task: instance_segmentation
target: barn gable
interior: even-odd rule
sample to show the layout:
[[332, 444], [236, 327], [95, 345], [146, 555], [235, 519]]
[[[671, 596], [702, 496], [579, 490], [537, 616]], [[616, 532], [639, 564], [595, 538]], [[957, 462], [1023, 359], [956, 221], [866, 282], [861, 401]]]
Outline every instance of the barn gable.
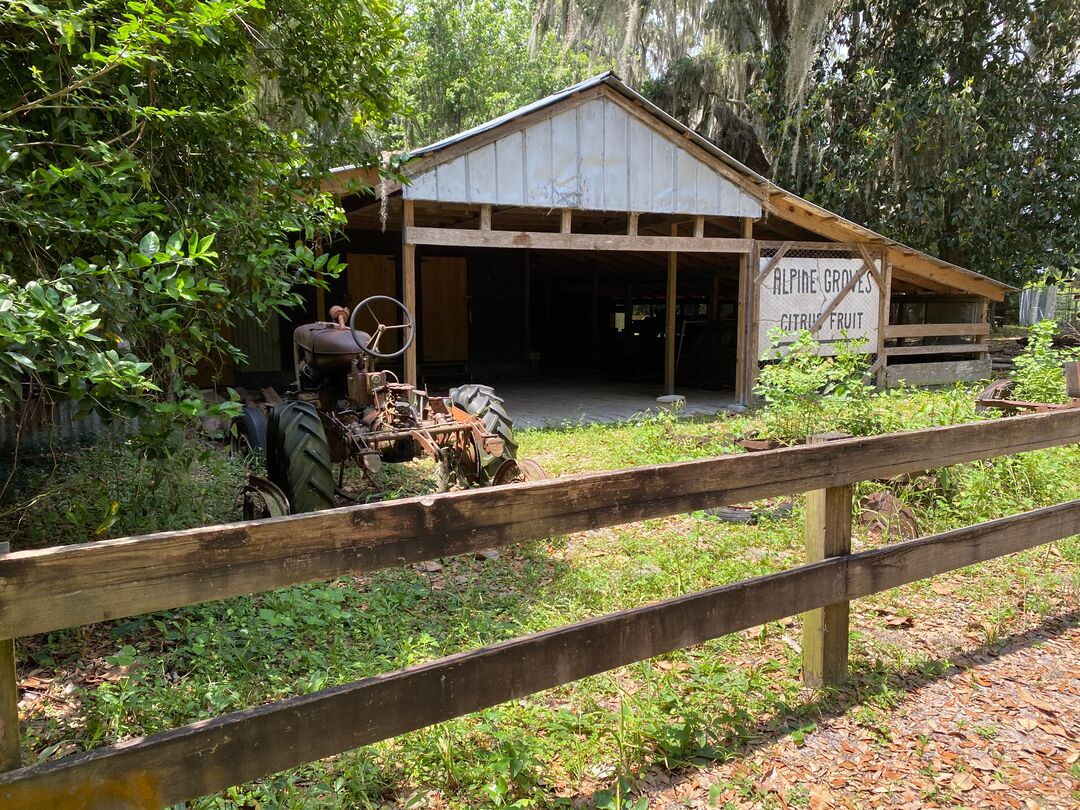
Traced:
[[759, 199], [692, 152], [673, 130], [649, 125], [611, 97], [602, 94], [440, 162], [420, 168], [402, 192], [406, 198], [420, 201], [667, 214], [690, 214], [760, 218], [762, 209]]

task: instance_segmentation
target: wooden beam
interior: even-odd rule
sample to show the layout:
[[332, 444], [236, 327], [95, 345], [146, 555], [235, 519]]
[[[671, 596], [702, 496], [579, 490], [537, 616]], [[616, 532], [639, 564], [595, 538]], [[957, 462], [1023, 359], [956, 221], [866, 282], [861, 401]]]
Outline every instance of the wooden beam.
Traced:
[[[796, 243], [789, 242], [783, 244], [778, 247], [775, 253], [770, 259], [766, 267], [760, 270], [754, 268], [755, 275], [753, 283], [755, 287], [759, 286], [775, 268], [780, 262], [786, 254]], [[759, 251], [762, 246], [759, 243]]]
[[985, 323], [969, 323], [943, 324], [914, 324], [889, 326], [886, 330], [886, 339], [950, 336], [985, 336], [989, 334], [989, 325]]
[[632, 236], [638, 236], [639, 216], [639, 212], [631, 212], [628, 214], [627, 225], [627, 235]]
[[573, 213], [572, 209], [567, 208], [561, 210], [560, 233], [565, 234], [570, 234], [572, 231], [572, 219]]
[[704, 238], [704, 231], [705, 217], [702, 215], [697, 215], [694, 219], [694, 226], [693, 237], [699, 239]]
[[941, 344], [885, 347], [883, 351], [886, 357], [898, 356], [976, 353], [983, 353], [989, 350], [988, 344], [982, 343], [968, 343], [964, 344]]
[[[2, 638], [0, 642], [0, 771], [8, 771], [21, 767], [21, 739], [18, 709], [19, 694], [14, 644], [14, 638]], [[9, 541], [0, 542], [0, 554], [8, 554], [10, 549]]]
[[[414, 329], [418, 330], [420, 321], [417, 310], [416, 281], [416, 247], [405, 239], [406, 235], [411, 229], [414, 221], [414, 201], [407, 199], [403, 201], [402, 254], [402, 286], [403, 302], [406, 308], [414, 316]], [[404, 374], [406, 383], [414, 386], [418, 385], [418, 364], [417, 360], [418, 344], [422, 336], [417, 333], [404, 356]]]
[[851, 278], [844, 287], [840, 290], [826, 307], [807, 331], [812, 334], [817, 332], [826, 321], [829, 316], [840, 304], [845, 296], [851, 291], [862, 277], [870, 270], [870, 266], [864, 263], [860, 269]]
[[[840, 685], [847, 677], [849, 632], [849, 603], [845, 601], [826, 605], [803, 615], [803, 684], [813, 688]], [[810, 563], [851, 554], [853, 485], [845, 485], [807, 492], [805, 504], [805, 527], [806, 561]], [[810, 439], [810, 444], [820, 444], [827, 440], [816, 436]]]
[[770, 194], [769, 205], [777, 216], [828, 238], [843, 241], [861, 241], [885, 250], [886, 258], [896, 267], [949, 288], [970, 291], [997, 301], [1003, 300], [1007, 291], [991, 280], [977, 276], [957, 267], [952, 267], [927, 255], [899, 245], [859, 225], [839, 220], [830, 220], [828, 213], [817, 213], [810, 203], [784, 190], [775, 190]]
[[492, 206], [489, 204], [483, 204], [480, 209], [479, 222], [479, 229], [485, 231], [490, 231], [492, 226]]
[[1060, 445], [1080, 443], [1080, 410], [1068, 410], [775, 450], [411, 498], [300, 515], [10, 553], [0, 558], [0, 638], [13, 638], [417, 562], [580, 531], [913, 472]]
[[747, 253], [751, 249], [748, 240], [724, 238], [696, 238], [689, 236], [653, 236], [613, 234], [584, 234], [517, 231], [482, 231], [466, 229], [416, 227], [406, 225], [402, 232], [406, 244], [439, 246], [513, 249], [520, 248], [586, 251], [701, 252]]
[[[749, 311], [753, 298], [750, 293], [752, 277], [756, 276], [756, 268], [751, 268], [751, 256], [757, 256], [756, 248], [753, 253], [740, 255], [738, 262], [738, 289], [736, 343], [736, 372], [735, 376], [736, 402], [743, 405], [747, 404], [749, 397], [747, 386], [747, 369], [751, 360], [750, 355], [752, 342], [749, 337], [747, 322], [750, 317]], [[753, 233], [753, 219], [746, 217], [740, 219], [740, 235], [744, 238], [752, 241]]]
[[[665, 394], [671, 395], [675, 393], [676, 331], [677, 280], [678, 252], [669, 252], [668, 257], [666, 286], [665, 365]], [[671, 224], [672, 239], [677, 237], [677, 224]]]
[[878, 325], [878, 337], [876, 349], [877, 356], [875, 360], [874, 367], [870, 373], [874, 377], [876, 386], [882, 389], [886, 387], [887, 375], [887, 358], [884, 351], [885, 347], [886, 333], [889, 325], [891, 314], [892, 267], [883, 254], [881, 270], [883, 277], [883, 283], [879, 289], [880, 295]]
[[902, 543], [823, 561], [534, 634], [313, 693], [271, 703], [0, 775], [0, 802], [6, 810], [148, 808], [169, 806], [317, 759], [327, 757], [622, 666], [827, 605], [859, 598], [1080, 533], [1080, 500]]

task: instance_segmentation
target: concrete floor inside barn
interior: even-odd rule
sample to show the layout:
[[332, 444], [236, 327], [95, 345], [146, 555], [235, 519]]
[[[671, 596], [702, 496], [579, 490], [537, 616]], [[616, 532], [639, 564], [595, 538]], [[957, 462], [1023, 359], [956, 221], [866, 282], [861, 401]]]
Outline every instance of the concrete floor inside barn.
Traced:
[[[596, 422], [608, 423], [624, 421], [647, 411], [657, 412], [656, 397], [662, 393], [657, 385], [637, 383], [621, 383], [575, 379], [545, 379], [534, 381], [502, 382], [495, 386], [497, 394], [505, 400], [508, 412], [517, 428], [534, 428]], [[676, 393], [686, 398], [686, 408], [682, 415], [691, 416], [712, 415], [722, 411], [741, 411], [743, 407], [736, 405], [734, 392], [676, 387]]]

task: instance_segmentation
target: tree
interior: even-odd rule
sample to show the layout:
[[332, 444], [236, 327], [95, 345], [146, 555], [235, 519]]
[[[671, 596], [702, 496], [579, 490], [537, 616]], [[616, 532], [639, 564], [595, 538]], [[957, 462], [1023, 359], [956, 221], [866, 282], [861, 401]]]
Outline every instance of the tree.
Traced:
[[409, 8], [409, 60], [413, 67], [406, 93], [411, 110], [405, 127], [408, 146], [423, 145], [469, 128], [534, 101], [609, 67], [609, 62], [602, 57], [592, 60], [572, 48], [561, 45], [551, 33], [542, 34], [530, 45], [531, 10], [528, 0], [425, 0]]
[[0, 9], [0, 296], [0, 409], [26, 393], [29, 377], [36, 392], [62, 392], [77, 398], [113, 398], [122, 393], [141, 401], [154, 388], [175, 399], [183, 393], [198, 360], [237, 353], [224, 336], [235, 319], [280, 310], [297, 301], [296, 285], [314, 282], [316, 271], [336, 272], [336, 259], [316, 255], [310, 247], [341, 223], [340, 209], [318, 186], [329, 166], [371, 160], [372, 135], [395, 113], [404, 35], [398, 18], [386, 1], [342, 2], [335, 0], [109, 0], [84, 5], [54, 0], [9, 0]]
[[786, 155], [778, 168], [779, 180], [831, 209], [958, 264], [1017, 285], [1046, 270], [1066, 272], [1080, 263], [1076, 234], [1080, 224], [1080, 8], [1071, 0], [851, 0], [845, 7], [820, 62], [808, 102], [796, 119], [805, 148]]

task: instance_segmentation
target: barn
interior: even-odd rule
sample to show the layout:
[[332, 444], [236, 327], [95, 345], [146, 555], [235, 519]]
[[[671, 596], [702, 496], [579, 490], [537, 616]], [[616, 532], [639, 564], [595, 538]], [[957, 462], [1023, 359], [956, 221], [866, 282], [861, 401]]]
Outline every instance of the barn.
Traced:
[[326, 290], [311, 291], [306, 311], [272, 329], [269, 341], [263, 324], [242, 325], [235, 339], [249, 354], [248, 375], [287, 374], [291, 369], [291, 328], [307, 320], [326, 319], [329, 306], [380, 294], [399, 298], [417, 315], [417, 340], [397, 363], [402, 379], [438, 391], [463, 380], [548, 386], [573, 397], [573, 381], [661, 393], [718, 391], [743, 404], [750, 400], [761, 355], [777, 332], [813, 331], [825, 352], [843, 337], [864, 339], [879, 385], [934, 384], [989, 377], [988, 308], [1012, 288], [894, 241], [777, 187], [656, 107], [608, 72], [456, 136], [411, 152], [404, 183], [379, 183], [368, 168], [342, 167], [327, 181], [347, 211], [348, 228], [329, 250], [346, 256], [349, 269]]

